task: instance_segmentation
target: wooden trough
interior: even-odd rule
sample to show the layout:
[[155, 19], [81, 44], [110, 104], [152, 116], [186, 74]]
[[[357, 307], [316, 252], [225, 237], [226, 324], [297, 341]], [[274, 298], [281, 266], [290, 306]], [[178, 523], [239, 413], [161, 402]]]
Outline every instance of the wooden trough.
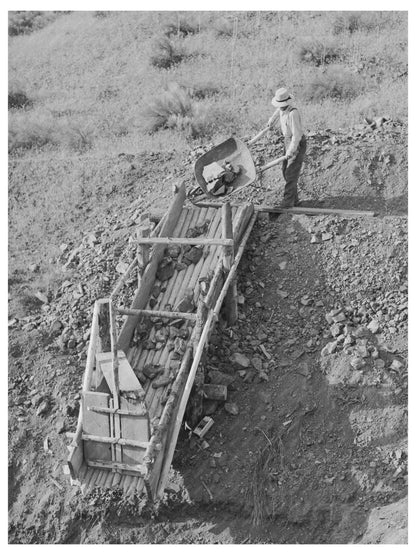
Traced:
[[[149, 222], [144, 219], [138, 231], [137, 256], [116, 285], [109, 298], [95, 301], [87, 360], [82, 388], [82, 398], [78, 423], [69, 448], [68, 465], [72, 482], [87, 491], [96, 486], [107, 488], [121, 487], [126, 495], [146, 493], [150, 503], [160, 499], [164, 492], [183, 417], [205, 348], [222, 306], [229, 322], [234, 323], [237, 317], [236, 271], [256, 218], [256, 213], [252, 204], [232, 206], [228, 203], [215, 207], [185, 207], [185, 185], [176, 189], [172, 205], [152, 233]], [[138, 286], [131, 307], [118, 306], [117, 299], [133, 272], [137, 273]], [[190, 262], [186, 258], [189, 249], [199, 249], [199, 256]], [[163, 276], [159, 269], [168, 266], [169, 271]]]

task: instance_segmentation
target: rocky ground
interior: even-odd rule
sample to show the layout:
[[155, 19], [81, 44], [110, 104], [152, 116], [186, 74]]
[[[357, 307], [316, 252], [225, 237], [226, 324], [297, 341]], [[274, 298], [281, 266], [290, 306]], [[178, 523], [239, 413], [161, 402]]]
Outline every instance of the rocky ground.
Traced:
[[[239, 273], [239, 321], [233, 329], [219, 325], [210, 343], [206, 381], [227, 385], [228, 397], [226, 404], [207, 403], [204, 411], [214, 419], [214, 425], [201, 441], [183, 430], [175, 457], [171, 485], [157, 515], [139, 514], [140, 504], [123, 500], [116, 494], [95, 491], [86, 498], [70, 487], [62, 469], [66, 455], [65, 431], [75, 428], [93, 301], [107, 294], [134, 254], [130, 241], [140, 214], [149, 207], [142, 202], [133, 203], [121, 214], [112, 212], [77, 243], [63, 242], [54, 264], [65, 276], [55, 291], [40, 291], [28, 297], [27, 284], [12, 272], [9, 281], [9, 542], [14, 543], [384, 543], [405, 543], [407, 530], [407, 303], [406, 128], [392, 121], [379, 128], [361, 127], [346, 132], [311, 135], [301, 190], [304, 199], [322, 199], [326, 207], [376, 209], [380, 216], [372, 218], [346, 218], [331, 216], [262, 216], [256, 225]], [[275, 172], [240, 194], [242, 199], [276, 203]], [[256, 149], [256, 160], [265, 162], [278, 155], [276, 144]], [[190, 178], [189, 162], [201, 153], [196, 151], [168, 176]], [[35, 260], [29, 270], [35, 277], [40, 265]]]

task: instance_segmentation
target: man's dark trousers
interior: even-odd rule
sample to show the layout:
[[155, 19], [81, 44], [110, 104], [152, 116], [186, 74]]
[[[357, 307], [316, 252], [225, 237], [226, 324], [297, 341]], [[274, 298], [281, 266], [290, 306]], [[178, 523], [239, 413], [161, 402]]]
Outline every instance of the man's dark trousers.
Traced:
[[299, 144], [298, 151], [296, 156], [292, 162], [289, 165], [287, 160], [283, 160], [282, 168], [283, 176], [286, 182], [283, 201], [283, 205], [293, 207], [298, 203], [298, 197], [297, 184], [305, 155], [306, 149], [306, 139], [304, 135]]

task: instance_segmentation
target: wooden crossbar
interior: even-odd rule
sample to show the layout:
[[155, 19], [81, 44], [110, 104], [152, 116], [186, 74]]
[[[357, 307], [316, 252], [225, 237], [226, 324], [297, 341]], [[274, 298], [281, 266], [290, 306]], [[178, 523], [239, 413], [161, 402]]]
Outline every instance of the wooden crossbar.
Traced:
[[187, 238], [165, 237], [151, 237], [147, 238], [143, 237], [137, 239], [135, 243], [142, 244], [162, 244], [191, 245], [201, 245], [224, 246], [233, 246], [234, 242], [233, 239], [209, 238]]
[[[82, 433], [82, 440], [86, 441], [90, 441], [96, 443], [103, 443], [113, 445], [117, 445], [129, 447], [135, 447], [145, 449], [147, 449], [149, 442], [141, 442], [133, 440], [122, 438], [110, 437], [102, 436], [98, 436]], [[74, 433], [67, 433], [67, 437], [73, 437]]]
[[175, 312], [171, 311], [167, 311], [140, 309], [118, 308], [116, 309], [119, 314], [126, 315], [142, 316], [157, 317], [175, 319], [184, 319], [194, 321], [196, 320], [196, 314], [194, 313]]
[[112, 470], [113, 472], [122, 471], [130, 472], [139, 474], [142, 477], [144, 477], [146, 473], [146, 467], [143, 465], [132, 465], [121, 463], [117, 463], [109, 461], [87, 461], [87, 466], [94, 468], [99, 468]]
[[134, 412], [121, 409], [116, 409], [103, 407], [93, 406], [88, 406], [87, 409], [89, 411], [106, 414], [117, 414], [121, 416], [125, 416], [140, 417], [147, 415], [147, 410], [143, 409], [142, 411], [134, 411]]

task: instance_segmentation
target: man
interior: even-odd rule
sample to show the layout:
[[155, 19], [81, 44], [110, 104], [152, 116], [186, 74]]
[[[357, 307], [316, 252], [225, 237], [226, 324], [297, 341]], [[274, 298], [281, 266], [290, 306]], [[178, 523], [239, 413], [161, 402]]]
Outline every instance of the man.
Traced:
[[284, 137], [285, 147], [285, 159], [282, 165], [283, 176], [286, 182], [282, 207], [287, 208], [293, 207], [299, 204], [297, 184], [306, 150], [306, 138], [304, 134], [298, 109], [293, 104], [293, 100], [286, 88], [279, 88], [276, 92], [271, 104], [277, 109], [268, 122], [267, 129], [272, 129], [276, 124], [279, 115], [280, 117], [280, 125]]

